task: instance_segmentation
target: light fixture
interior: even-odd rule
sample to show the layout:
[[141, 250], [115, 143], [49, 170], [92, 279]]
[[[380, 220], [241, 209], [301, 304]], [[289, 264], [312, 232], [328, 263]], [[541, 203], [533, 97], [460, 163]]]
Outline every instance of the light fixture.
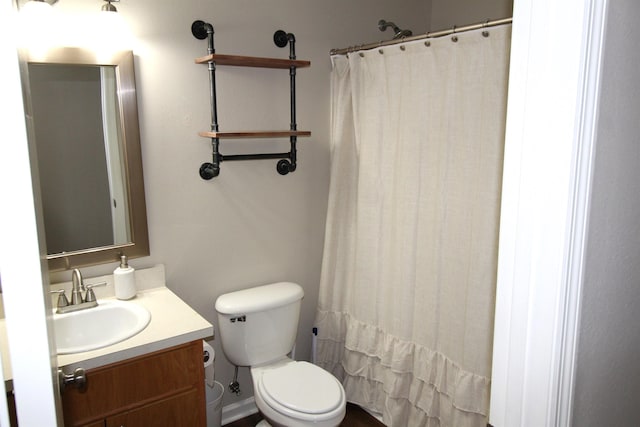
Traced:
[[58, 15], [51, 5], [56, 2], [51, 0], [46, 1], [42, 0], [31, 0], [23, 3], [19, 8], [18, 21], [16, 30], [19, 37], [18, 45], [24, 48], [28, 48], [33, 51], [40, 51], [44, 52], [50, 47], [56, 44], [58, 28]]
[[97, 21], [94, 30], [95, 33], [93, 45], [96, 49], [99, 45], [102, 50], [130, 49], [132, 41], [131, 33], [122, 15], [118, 11], [114, 4], [121, 0], [104, 0], [101, 10], [97, 15]]
[[56, 4], [58, 0], [27, 0], [25, 1], [19, 1], [18, 3], [19, 9], [23, 9], [25, 7], [31, 7], [34, 5], [27, 6], [28, 4], [33, 3], [44, 3], [50, 5]]
[[[32, 0], [25, 2], [23, 2], [19, 9], [22, 13], [43, 13], [41, 12], [34, 12], [32, 11], [46, 10], [50, 8], [50, 6], [57, 2], [57, 0], [47, 0], [49, 1], [41, 0]], [[46, 13], [48, 12], [43, 12]]]
[[118, 0], [103, 0], [108, 4], [103, 5], [101, 9], [104, 12], [117, 12], [117, 10], [115, 6], [111, 3], [118, 2], [120, 1]]

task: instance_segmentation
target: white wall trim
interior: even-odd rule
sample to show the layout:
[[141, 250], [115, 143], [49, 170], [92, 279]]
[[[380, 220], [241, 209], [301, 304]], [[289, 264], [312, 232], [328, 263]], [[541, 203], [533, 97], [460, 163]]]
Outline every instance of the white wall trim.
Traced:
[[572, 227], [569, 246], [565, 295], [560, 310], [563, 315], [559, 339], [559, 358], [555, 377], [556, 382], [550, 400], [557, 403], [554, 426], [572, 426], [573, 392], [574, 388], [581, 301], [589, 214], [592, 177], [592, 166], [595, 160], [596, 128], [598, 117], [598, 103], [600, 91], [600, 76], [608, 0], [603, 0], [589, 4], [587, 34], [585, 46], [585, 62], [583, 72], [582, 98], [579, 107], [581, 114], [576, 137], [577, 142], [573, 189], [573, 207], [570, 220]]
[[497, 427], [524, 426], [563, 426], [571, 417], [576, 328], [579, 317], [580, 294], [593, 150], [593, 128], [597, 115], [596, 107], [602, 26], [605, 7], [596, 0], [515, 0], [514, 10], [508, 103], [494, 339], [490, 423]]
[[0, 67], [3, 71], [3, 77], [0, 81], [0, 119], [2, 123], [2, 140], [0, 144], [0, 199], [4, 203], [0, 215], [0, 269], [2, 275], [3, 295], [8, 342], [10, 349], [10, 358], [18, 421], [21, 426], [47, 426], [62, 425], [62, 414], [57, 382], [57, 364], [51, 331], [51, 302], [48, 287], [46, 259], [41, 249], [32, 181], [31, 166], [25, 121], [14, 25], [17, 20], [11, 0], [0, 0]]
[[252, 395], [252, 397], [245, 399], [241, 401], [226, 405], [222, 409], [222, 425], [225, 425], [248, 416], [249, 416], [258, 412], [258, 409], [255, 403], [255, 399]]

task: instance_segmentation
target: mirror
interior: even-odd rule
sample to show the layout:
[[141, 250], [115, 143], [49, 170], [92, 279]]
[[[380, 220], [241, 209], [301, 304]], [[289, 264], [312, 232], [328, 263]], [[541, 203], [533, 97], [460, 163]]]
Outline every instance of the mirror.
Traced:
[[29, 138], [33, 142], [39, 179], [49, 267], [52, 271], [117, 261], [123, 253], [132, 258], [149, 255], [149, 248], [139, 132], [133, 57], [132, 51], [120, 51], [104, 55], [88, 49], [76, 48], [53, 48], [44, 53], [32, 52], [26, 53], [25, 85]]

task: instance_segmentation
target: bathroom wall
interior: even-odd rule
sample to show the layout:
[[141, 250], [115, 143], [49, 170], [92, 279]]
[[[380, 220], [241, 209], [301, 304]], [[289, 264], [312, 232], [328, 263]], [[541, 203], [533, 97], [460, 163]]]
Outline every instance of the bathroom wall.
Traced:
[[640, 110], [640, 85], [637, 79], [637, 70], [640, 65], [640, 54], [634, 45], [640, 36], [640, 6], [635, 0], [623, 0], [608, 3], [607, 25], [605, 35], [603, 67], [601, 73], [600, 102], [590, 215], [577, 354], [573, 426], [615, 425], [620, 426], [640, 425], [640, 413], [637, 406], [640, 393], [640, 366], [637, 361], [640, 350], [640, 336], [637, 329], [640, 324], [640, 265], [638, 261], [640, 257], [640, 173], [637, 168], [640, 157], [640, 147], [637, 142], [640, 126], [637, 118]]
[[[293, 0], [250, 1], [194, 0], [160, 3], [150, 0], [123, 0], [115, 5], [133, 33], [145, 184], [150, 238], [151, 256], [130, 261], [136, 269], [165, 263], [168, 287], [215, 325], [214, 301], [222, 293], [276, 281], [295, 281], [303, 286], [305, 293], [296, 358], [308, 360], [322, 256], [329, 175], [329, 50], [391, 37], [377, 29], [378, 19], [391, 20], [418, 33], [427, 32], [430, 19], [430, 1], [408, 0], [297, 1]], [[206, 43], [191, 36], [190, 26], [197, 18], [214, 24], [217, 53], [288, 58], [288, 49], [277, 49], [271, 38], [278, 28], [295, 34], [297, 58], [311, 60], [311, 68], [298, 70], [297, 103], [298, 128], [312, 131], [311, 138], [299, 138], [298, 169], [287, 177], [278, 175], [273, 160], [223, 163], [220, 176], [208, 182], [198, 176], [199, 164], [211, 160], [210, 141], [197, 135], [198, 131], [208, 130], [210, 117], [207, 66], [194, 64], [194, 58], [206, 55]], [[289, 128], [289, 79], [287, 71], [219, 67], [217, 73], [220, 130]], [[222, 141], [221, 152], [288, 151], [288, 141]], [[100, 9], [101, 1], [63, 0], [54, 7], [63, 14], [79, 14]], [[226, 385], [231, 379], [234, 370], [226, 360], [216, 339], [216, 378]], [[242, 397], [225, 395], [225, 405], [253, 395], [247, 369], [241, 369]], [[82, 269], [86, 277], [110, 273], [117, 265], [113, 264]], [[69, 273], [55, 273], [51, 281], [69, 280]]]
[[512, 16], [513, 0], [432, 0], [431, 19], [431, 31], [435, 31], [450, 28], [454, 26], [462, 26], [485, 21], [488, 19], [493, 20]]
[[[511, 15], [511, 1], [487, 0], [479, 6], [468, 0], [449, 1], [395, 0], [312, 1], [274, 0], [267, 3], [242, 0], [232, 2], [193, 0], [158, 3], [151, 0], [121, 1], [116, 6], [133, 34], [151, 255], [131, 262], [136, 269], [165, 263], [168, 286], [215, 326], [214, 301], [222, 293], [270, 282], [287, 280], [299, 283], [306, 289], [296, 355], [300, 359], [308, 359], [322, 255], [329, 175], [329, 49], [391, 38], [391, 32], [381, 33], [376, 26], [379, 19], [390, 20], [417, 33]], [[191, 23], [198, 18], [212, 23], [215, 28], [215, 46], [218, 53], [263, 56], [288, 57], [288, 49], [278, 49], [272, 42], [273, 31], [281, 29], [295, 34], [297, 58], [311, 60], [311, 68], [298, 70], [298, 128], [312, 131], [312, 137], [299, 139], [298, 170], [285, 177], [276, 174], [274, 160], [223, 163], [220, 177], [205, 182], [197, 175], [200, 164], [211, 159], [209, 140], [197, 136], [197, 131], [208, 130], [210, 118], [207, 69], [194, 63], [194, 58], [206, 54], [206, 42], [194, 38], [190, 32]], [[289, 94], [287, 71], [221, 67], [217, 68], [219, 121], [221, 130], [289, 128]], [[288, 141], [222, 141], [221, 153], [288, 151]], [[54, 6], [60, 12], [68, 15], [89, 13], [100, 8], [100, 1], [62, 0]], [[217, 379], [226, 385], [234, 372], [221, 351], [219, 340], [215, 340]], [[240, 380], [243, 391], [241, 398], [225, 394], [225, 405], [252, 395], [247, 369], [241, 369]], [[86, 277], [110, 273], [117, 265], [113, 264], [82, 269]], [[69, 280], [68, 272], [52, 274], [52, 282]]]

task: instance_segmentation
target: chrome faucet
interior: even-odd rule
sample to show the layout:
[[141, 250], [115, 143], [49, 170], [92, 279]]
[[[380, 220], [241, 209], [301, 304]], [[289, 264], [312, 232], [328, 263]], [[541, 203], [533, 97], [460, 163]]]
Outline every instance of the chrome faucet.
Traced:
[[[63, 289], [52, 291], [50, 293], [58, 293], [59, 295], [57, 306], [57, 313], [59, 314], [86, 309], [94, 307], [98, 305], [98, 303], [92, 287], [103, 286], [107, 284], [106, 282], [85, 285], [80, 270], [76, 268], [72, 273], [72, 279], [71, 302], [68, 301]], [[82, 293], [86, 291], [86, 295], [83, 297]]]
[[71, 301], [71, 305], [75, 305], [83, 303], [84, 299], [81, 292], [85, 291], [85, 287], [83, 281], [82, 275], [79, 269], [75, 268], [72, 273], [72, 282]]

